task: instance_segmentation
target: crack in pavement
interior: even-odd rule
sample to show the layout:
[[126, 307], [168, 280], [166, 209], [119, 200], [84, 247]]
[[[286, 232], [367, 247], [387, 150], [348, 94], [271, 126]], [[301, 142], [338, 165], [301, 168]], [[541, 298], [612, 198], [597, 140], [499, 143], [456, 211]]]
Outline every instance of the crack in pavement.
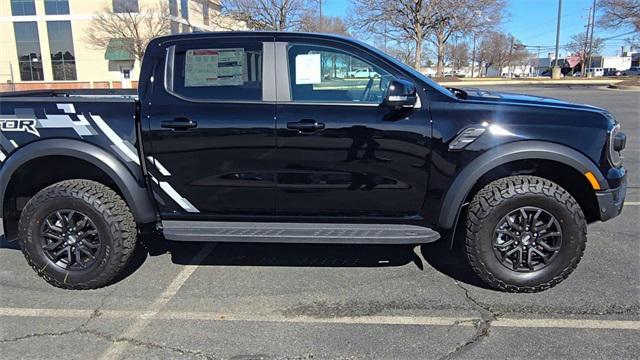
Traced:
[[209, 360], [215, 360], [216, 358], [212, 355], [199, 351], [178, 348], [160, 344], [130, 338], [116, 337], [107, 333], [89, 329], [81, 329], [80, 326], [71, 330], [56, 332], [34, 333], [13, 338], [0, 340], [0, 343], [16, 342], [32, 338], [47, 337], [55, 337], [78, 334], [81, 335], [92, 335], [98, 338], [106, 341], [110, 343], [114, 343], [125, 342], [133, 346], [142, 347], [149, 349], [156, 349], [178, 353], [182, 355], [188, 355]]
[[212, 355], [206, 354], [200, 351], [188, 350], [155, 343], [151, 342], [147, 342], [131, 338], [121, 337], [116, 337], [110, 334], [96, 330], [87, 328], [90, 322], [98, 318], [102, 315], [101, 309], [105, 306], [107, 299], [116, 291], [115, 287], [112, 291], [105, 295], [89, 317], [79, 325], [69, 330], [56, 332], [49, 332], [33, 333], [12, 338], [6, 339], [0, 339], [0, 343], [6, 343], [17, 342], [29, 339], [43, 337], [57, 337], [77, 334], [92, 335], [98, 338], [106, 341], [112, 344], [124, 342], [134, 346], [173, 352], [183, 355], [187, 355], [210, 360], [217, 359]]
[[462, 290], [467, 301], [473, 305], [480, 314], [480, 319], [475, 321], [476, 327], [476, 331], [470, 339], [463, 344], [458, 346], [452, 351], [440, 358], [443, 360], [448, 360], [453, 359], [466, 352], [475, 346], [488, 336], [491, 324], [497, 318], [497, 314], [491, 311], [490, 307], [482, 305], [482, 304], [470, 296], [468, 289], [463, 286], [457, 281], [454, 280], [456, 286]]

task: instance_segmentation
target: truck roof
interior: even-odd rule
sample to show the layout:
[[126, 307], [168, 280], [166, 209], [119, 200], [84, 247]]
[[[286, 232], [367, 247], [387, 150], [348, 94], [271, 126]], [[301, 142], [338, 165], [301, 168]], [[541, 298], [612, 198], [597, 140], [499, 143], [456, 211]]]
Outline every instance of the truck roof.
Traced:
[[161, 36], [153, 40], [161, 42], [171, 40], [182, 39], [184, 38], [188, 39], [192, 38], [196, 39], [200, 38], [221, 37], [244, 37], [260, 35], [272, 36], [281, 35], [291, 35], [305, 37], [346, 40], [353, 42], [361, 42], [353, 38], [337, 34], [323, 33], [297, 32], [269, 31], [214, 31], [210, 32], [202, 32], [184, 33]]

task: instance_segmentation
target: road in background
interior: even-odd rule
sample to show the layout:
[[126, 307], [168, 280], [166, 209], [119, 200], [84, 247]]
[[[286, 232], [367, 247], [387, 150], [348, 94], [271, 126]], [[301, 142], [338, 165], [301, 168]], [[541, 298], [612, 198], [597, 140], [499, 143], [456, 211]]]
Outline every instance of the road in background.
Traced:
[[322, 359], [555, 358], [636, 358], [640, 352], [640, 192], [640, 129], [639, 92], [617, 91], [594, 87], [523, 86], [497, 89], [554, 97], [604, 107], [615, 113], [628, 137], [624, 163], [630, 171], [628, 203], [621, 216], [609, 222], [590, 225], [586, 254], [577, 269], [564, 283], [538, 294], [506, 294], [487, 289], [472, 275], [458, 251], [449, 252], [445, 244], [433, 244], [413, 249], [407, 246], [350, 246], [254, 244], [174, 244], [152, 243], [150, 256], [140, 251], [132, 267], [133, 273], [112, 286], [92, 291], [64, 291], [49, 286], [29, 268], [15, 245], [4, 242], [0, 251], [0, 358], [99, 358]]

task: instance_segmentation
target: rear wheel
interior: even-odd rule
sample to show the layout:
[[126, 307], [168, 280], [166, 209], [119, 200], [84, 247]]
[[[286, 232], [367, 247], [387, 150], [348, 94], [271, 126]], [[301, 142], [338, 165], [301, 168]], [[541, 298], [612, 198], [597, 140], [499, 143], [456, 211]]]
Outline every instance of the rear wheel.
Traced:
[[132, 215], [123, 199], [109, 187], [93, 181], [85, 180], [67, 180], [52, 185], [37, 193], [27, 204], [22, 212], [19, 224], [20, 243], [24, 256], [37, 273], [53, 286], [70, 289], [91, 289], [107, 285], [123, 271], [134, 249], [136, 242], [136, 226]]
[[557, 284], [566, 278], [576, 267], [582, 256], [586, 243], [586, 222], [581, 209], [573, 197], [560, 186], [548, 180], [532, 176], [514, 176], [497, 180], [487, 185], [476, 194], [469, 205], [466, 227], [466, 253], [471, 266], [481, 279], [495, 289], [514, 292], [534, 292], [544, 290]]

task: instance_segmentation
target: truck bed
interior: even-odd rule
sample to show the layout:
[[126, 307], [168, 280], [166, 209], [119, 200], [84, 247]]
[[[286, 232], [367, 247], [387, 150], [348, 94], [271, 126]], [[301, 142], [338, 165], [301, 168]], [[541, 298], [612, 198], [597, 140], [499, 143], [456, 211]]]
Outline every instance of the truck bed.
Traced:
[[71, 139], [89, 143], [109, 152], [122, 160], [130, 171], [139, 179], [141, 174], [136, 121], [137, 97], [135, 90], [87, 89], [78, 90], [43, 90], [0, 93], [0, 164], [10, 160], [12, 155], [30, 143], [52, 138]]

